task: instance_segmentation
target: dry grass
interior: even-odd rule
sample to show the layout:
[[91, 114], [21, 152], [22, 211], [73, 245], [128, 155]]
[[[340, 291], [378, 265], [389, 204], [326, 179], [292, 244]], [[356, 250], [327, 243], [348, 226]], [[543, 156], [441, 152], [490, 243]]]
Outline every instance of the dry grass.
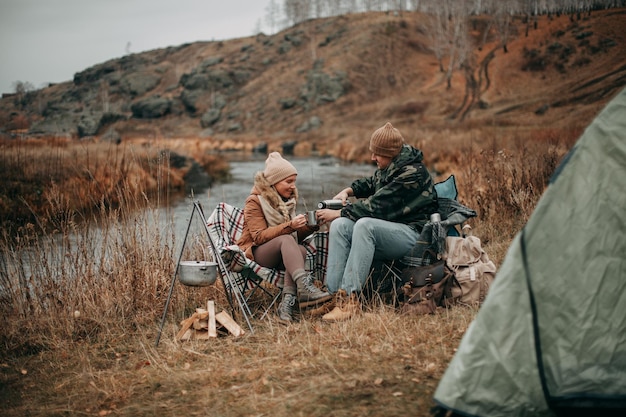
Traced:
[[[178, 254], [172, 222], [148, 194], [121, 181], [113, 189], [118, 204], [99, 204], [90, 217], [91, 225], [75, 219], [86, 217], [81, 208], [94, 203], [92, 195], [80, 193], [84, 184], [69, 174], [64, 186], [52, 187], [40, 213], [64, 213], [51, 219], [38, 218], [38, 224], [53, 223], [55, 228], [44, 228], [31, 224], [21, 229], [17, 237], [5, 233], [0, 242], [0, 310], [4, 318], [0, 334], [0, 408], [3, 415], [161, 415], [278, 416], [427, 415], [438, 382], [476, 311], [462, 308], [443, 309], [433, 316], [400, 316], [391, 306], [374, 302], [364, 314], [348, 322], [331, 324], [305, 317], [297, 324], [283, 327], [272, 319], [254, 322], [255, 331], [237, 339], [227, 335], [216, 340], [179, 343], [173, 339], [180, 321], [209, 299], [216, 299], [219, 310], [228, 308], [219, 285], [198, 290], [176, 285], [159, 348], [153, 347]], [[462, 133], [452, 131], [424, 136], [418, 144], [441, 179], [454, 172], [458, 179], [461, 201], [480, 213], [472, 225], [497, 265], [502, 261], [511, 239], [528, 219], [557, 163], [573, 143], [579, 131], [520, 131], [503, 133], [479, 128]], [[61, 162], [37, 162], [44, 155], [61, 155], [78, 145], [57, 143], [33, 151], [24, 144], [20, 152], [31, 156], [23, 170], [38, 179], [37, 167], [50, 167]], [[90, 172], [111, 172], [120, 156], [98, 144], [79, 145], [97, 168]], [[204, 242], [194, 235], [185, 255], [199, 256]], [[170, 143], [173, 152], [195, 152], [188, 141], [178, 147]], [[151, 166], [155, 172], [165, 172], [167, 164], [163, 161]], [[88, 205], [74, 199], [84, 197]]]
[[[349, 322], [330, 324], [304, 319], [298, 324], [286, 327], [270, 321], [256, 323], [255, 333], [239, 339], [226, 337], [211, 341], [196, 341], [180, 344], [173, 341], [174, 326], [168, 325], [166, 336], [157, 350], [153, 346], [155, 328], [141, 326], [132, 333], [106, 333], [87, 343], [68, 343], [51, 350], [10, 359], [4, 363], [2, 375], [4, 390], [2, 401], [5, 415], [107, 415], [207, 415], [328, 416], [425, 414], [432, 405], [431, 397], [437, 383], [474, 314], [461, 308], [441, 311], [438, 315], [403, 317], [386, 307], [379, 306], [371, 313], [367, 313]], [[26, 398], [9, 394], [22, 393]]]
[[[180, 160], [167, 144], [154, 141], [130, 141], [120, 145], [104, 142], [80, 142], [57, 138], [24, 140], [1, 140], [0, 145], [0, 177], [3, 181], [3, 187], [0, 191], [0, 227], [13, 233], [16, 227], [35, 222], [42, 231], [57, 229], [67, 222], [66, 216], [76, 216], [75, 220], [88, 220], [93, 212], [97, 212], [102, 208], [129, 206], [128, 200], [148, 199], [157, 206], [169, 204], [173, 193], [181, 193], [185, 184], [185, 174], [190, 170], [190, 160]], [[188, 147], [180, 149], [186, 155], [193, 155], [200, 165], [216, 178], [223, 177], [228, 170], [226, 163], [205, 149]]]

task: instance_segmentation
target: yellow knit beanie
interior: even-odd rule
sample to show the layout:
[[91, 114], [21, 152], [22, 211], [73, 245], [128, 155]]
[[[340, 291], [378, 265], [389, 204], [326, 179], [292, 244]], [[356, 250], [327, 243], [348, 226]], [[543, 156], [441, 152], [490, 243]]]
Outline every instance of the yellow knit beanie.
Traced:
[[387, 122], [384, 126], [376, 130], [372, 135], [370, 141], [370, 151], [375, 154], [382, 156], [393, 158], [399, 154], [402, 148], [404, 141], [404, 139], [398, 129], [394, 128], [390, 122]]
[[279, 152], [271, 152], [266, 160], [265, 165], [264, 175], [270, 184], [273, 185], [294, 174], [298, 174], [296, 168], [288, 161], [281, 156]]

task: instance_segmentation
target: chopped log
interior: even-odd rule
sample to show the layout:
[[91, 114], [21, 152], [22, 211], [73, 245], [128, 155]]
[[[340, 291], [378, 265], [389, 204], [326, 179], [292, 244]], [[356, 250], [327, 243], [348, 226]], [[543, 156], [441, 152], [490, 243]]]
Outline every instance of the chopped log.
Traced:
[[181, 341], [187, 341], [191, 339], [193, 335], [193, 330], [188, 328], [180, 338]]
[[214, 301], [210, 300], [207, 302], [208, 318], [208, 336], [211, 337], [217, 337], [216, 323], [215, 318], [215, 305]]
[[240, 336], [245, 334], [244, 330], [238, 325], [226, 311], [223, 311], [215, 316], [215, 319], [225, 327], [226, 327], [231, 334], [236, 337]]
[[181, 323], [182, 326], [176, 336], [176, 339], [182, 340], [184, 339], [182, 339], [186, 332], [190, 329], [193, 324], [195, 319], [197, 319], [198, 315], [198, 313], [194, 313], [192, 316], [182, 322]]
[[208, 322], [205, 318], [205, 320], [200, 319], [196, 319], [195, 321], [194, 319], [193, 326], [194, 330], [197, 330], [208, 329]]
[[207, 340], [209, 339], [209, 335], [207, 331], [205, 330], [195, 330], [193, 335], [193, 339], [196, 340]]
[[204, 309], [200, 308], [197, 308], [196, 311], [197, 312], [199, 316], [197, 317], [201, 320], [206, 320], [208, 316], [208, 311]]
[[215, 315], [215, 302], [210, 299], [207, 303], [207, 309], [199, 308], [188, 318], [180, 322], [181, 327], [176, 336], [177, 339], [183, 341], [192, 340], [207, 340], [210, 338], [217, 338], [219, 334], [225, 335], [229, 333], [236, 337], [246, 334], [244, 331], [225, 310]]

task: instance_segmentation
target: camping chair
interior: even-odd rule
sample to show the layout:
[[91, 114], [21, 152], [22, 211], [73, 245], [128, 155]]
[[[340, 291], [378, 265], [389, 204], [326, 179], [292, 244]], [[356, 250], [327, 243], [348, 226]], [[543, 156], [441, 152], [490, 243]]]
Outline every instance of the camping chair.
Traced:
[[[244, 307], [249, 316], [253, 316], [262, 310], [262, 320], [276, 303], [282, 293], [285, 271], [264, 267], [246, 257], [245, 253], [236, 244], [243, 232], [244, 222], [244, 210], [221, 201], [207, 220], [208, 230], [220, 257], [224, 260], [225, 270], [220, 272], [230, 278], [225, 281], [225, 289], [230, 300], [234, 291], [239, 291], [243, 295]], [[305, 264], [305, 268], [314, 274], [315, 278], [323, 281], [325, 277], [328, 248], [328, 232], [315, 232], [306, 239], [304, 243], [307, 253]], [[255, 295], [267, 296], [271, 300], [265, 308], [263, 300], [259, 300]]]
[[402, 269], [408, 267], [429, 265], [438, 259], [445, 252], [445, 236], [461, 236], [463, 224], [471, 218], [476, 217], [476, 212], [457, 201], [458, 192], [454, 175], [450, 175], [446, 180], [435, 184], [438, 198], [439, 212], [442, 221], [434, 223], [430, 222], [426, 224], [412, 249], [402, 258], [390, 261], [380, 262], [374, 265], [368, 285], [368, 291], [387, 292], [393, 291], [401, 281], [400, 277]]

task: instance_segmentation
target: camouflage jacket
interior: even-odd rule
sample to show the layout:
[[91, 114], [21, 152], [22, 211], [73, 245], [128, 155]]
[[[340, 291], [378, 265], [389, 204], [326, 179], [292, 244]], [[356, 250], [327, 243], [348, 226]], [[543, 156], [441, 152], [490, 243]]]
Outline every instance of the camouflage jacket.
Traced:
[[351, 185], [354, 195], [358, 201], [342, 209], [341, 215], [355, 221], [364, 217], [371, 217], [409, 225], [420, 232], [429, 219], [431, 213], [437, 212], [438, 208], [436, 191], [434, 187], [434, 182], [429, 172], [423, 163], [423, 155], [420, 150], [405, 144], [399, 155], [394, 158], [388, 167], [382, 170], [376, 170], [372, 176], [355, 180]]

